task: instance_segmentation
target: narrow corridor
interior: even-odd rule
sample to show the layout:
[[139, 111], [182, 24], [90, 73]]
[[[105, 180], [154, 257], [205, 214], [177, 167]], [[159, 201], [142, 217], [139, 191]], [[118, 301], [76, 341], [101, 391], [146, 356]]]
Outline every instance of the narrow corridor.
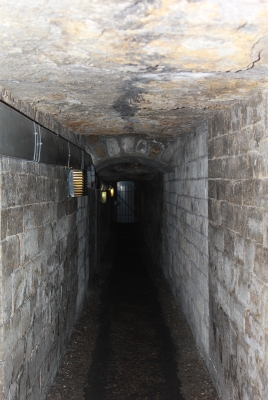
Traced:
[[175, 398], [182, 399], [178, 394], [180, 385], [176, 373], [176, 363], [174, 357], [175, 352], [168, 329], [161, 314], [161, 309], [156, 292], [141, 255], [138, 241], [139, 237], [134, 225], [123, 224], [118, 226], [116, 245], [113, 264], [113, 269], [108, 286], [103, 296], [103, 306], [101, 314], [101, 327], [89, 375], [89, 386], [86, 390], [86, 399], [124, 399], [128, 398], [147, 399], [171, 399]]
[[[92, 303], [84, 312], [81, 320], [76, 328], [72, 344], [80, 350], [81, 366], [79, 366], [79, 357], [70, 346], [63, 366], [47, 399], [123, 400], [130, 399], [149, 400], [218, 399], [206, 370], [192, 343], [189, 330], [184, 326], [186, 321], [178, 320], [176, 327], [170, 315], [170, 319], [175, 329], [173, 333], [164, 315], [165, 307], [171, 312], [177, 308], [172, 301], [172, 295], [167, 289], [166, 283], [160, 275], [160, 271], [154, 271], [155, 275], [152, 280], [152, 267], [146, 254], [139, 225], [135, 224], [118, 224], [114, 229], [112, 241], [106, 250], [102, 277], [93, 286], [95, 290], [95, 301], [98, 311], [92, 309]], [[179, 357], [173, 335], [179, 329], [188, 333], [184, 337], [184, 343], [179, 344], [187, 353], [186, 358], [181, 347]], [[169, 302], [168, 306], [163, 306], [163, 293]], [[96, 295], [96, 286], [101, 286], [101, 293]], [[162, 303], [159, 296], [159, 289], [162, 290]], [[178, 369], [178, 356], [182, 364]]]

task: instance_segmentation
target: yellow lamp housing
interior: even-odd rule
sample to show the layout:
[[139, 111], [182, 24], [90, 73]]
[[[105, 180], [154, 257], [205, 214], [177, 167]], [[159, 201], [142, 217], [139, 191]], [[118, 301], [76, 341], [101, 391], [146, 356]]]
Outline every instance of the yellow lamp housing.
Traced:
[[72, 169], [70, 170], [69, 171], [68, 178], [68, 182], [69, 196], [72, 197], [76, 197], [83, 196], [84, 194], [85, 187], [84, 170]]
[[104, 204], [105, 202], [106, 204], [107, 198], [107, 192], [105, 191], [101, 191], [100, 194], [100, 202]]
[[113, 197], [114, 195], [114, 188], [111, 188], [110, 191], [110, 196]]

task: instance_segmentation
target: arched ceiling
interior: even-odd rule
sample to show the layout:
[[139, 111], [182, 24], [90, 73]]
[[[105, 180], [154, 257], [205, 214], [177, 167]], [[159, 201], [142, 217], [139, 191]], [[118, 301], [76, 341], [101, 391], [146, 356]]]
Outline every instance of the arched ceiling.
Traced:
[[149, 166], [140, 164], [141, 163], [126, 162], [128, 163], [118, 163], [107, 167], [100, 171], [98, 175], [103, 181], [108, 182], [115, 182], [124, 180], [137, 181], [145, 181], [152, 180], [157, 174], [157, 170]]
[[8, 89], [14, 98], [30, 105], [40, 113], [48, 114], [63, 126], [83, 135], [105, 135], [139, 134], [157, 137], [177, 135], [189, 131], [200, 125], [207, 115], [256, 89], [261, 89], [267, 85], [268, 45], [268, 2], [263, 0], [94, 0], [9, 0], [0, 4], [0, 84], [3, 90]]

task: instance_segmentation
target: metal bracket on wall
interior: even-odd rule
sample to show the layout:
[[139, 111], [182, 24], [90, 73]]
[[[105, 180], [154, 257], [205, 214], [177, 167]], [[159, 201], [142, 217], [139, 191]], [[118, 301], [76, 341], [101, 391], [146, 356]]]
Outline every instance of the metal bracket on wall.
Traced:
[[45, 128], [20, 113], [4, 103], [0, 101], [0, 155], [24, 159], [31, 161], [50, 164], [56, 164], [85, 170], [92, 165], [92, 159], [90, 155], [77, 146]]

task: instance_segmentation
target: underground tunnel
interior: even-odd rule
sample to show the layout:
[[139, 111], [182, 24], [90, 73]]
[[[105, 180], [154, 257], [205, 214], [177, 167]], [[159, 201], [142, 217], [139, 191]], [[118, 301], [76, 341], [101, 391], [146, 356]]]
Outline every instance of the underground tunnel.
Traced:
[[[266, 400], [268, 396], [268, 281], [267, 277], [268, 165], [268, 92], [267, 88], [268, 64], [268, 3], [260, 0], [139, 0], [91, 0], [42, 0], [32, 3], [27, 0], [11, 0], [0, 4], [0, 188], [0, 247], [0, 398], [7, 400], [39, 400], [46, 399], [69, 349], [70, 340], [87, 316], [84, 306], [89, 307], [96, 319], [97, 313], [89, 304], [98, 304], [96, 292], [105, 270], [112, 271], [105, 259], [108, 246], [122, 268], [117, 245], [110, 244], [116, 235], [127, 242], [127, 233], [121, 233], [131, 225], [139, 229], [137, 236], [145, 240], [144, 247], [156, 274], [153, 280], [155, 288], [162, 274], [170, 292], [170, 302], [186, 320], [200, 358], [221, 400]], [[136, 197], [133, 214], [126, 216], [123, 211], [124, 193], [119, 199], [122, 182], [130, 182]], [[163, 383], [163, 390], [173, 390], [188, 399], [179, 367], [172, 383]], [[163, 323], [172, 337], [172, 327], [180, 332], [179, 314], [170, 322], [163, 311]], [[112, 357], [106, 362], [109, 379], [115, 379]], [[166, 352], [172, 365], [177, 342], [172, 339], [175, 350]], [[159, 305], [163, 310], [166, 303], [159, 295]], [[107, 288], [114, 277], [112, 272], [107, 279]], [[91, 332], [98, 348], [97, 332]], [[146, 397], [157, 398], [158, 394], [152, 392]], [[152, 354], [145, 352], [147, 362]]]

